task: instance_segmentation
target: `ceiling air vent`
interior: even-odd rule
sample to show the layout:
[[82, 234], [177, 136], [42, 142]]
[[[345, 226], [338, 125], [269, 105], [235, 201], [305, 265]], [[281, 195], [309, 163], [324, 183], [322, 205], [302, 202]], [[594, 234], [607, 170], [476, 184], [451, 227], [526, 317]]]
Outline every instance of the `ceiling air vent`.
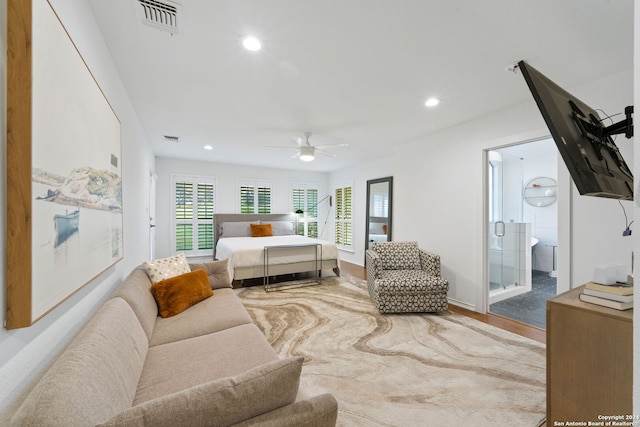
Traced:
[[178, 136], [164, 135], [165, 142], [166, 141], [170, 142], [179, 143], [180, 141], [180, 137]]
[[143, 23], [150, 25], [156, 28], [171, 32], [172, 34], [178, 32], [178, 19], [179, 5], [170, 1], [146, 0], [138, 0], [139, 7], [138, 11]]

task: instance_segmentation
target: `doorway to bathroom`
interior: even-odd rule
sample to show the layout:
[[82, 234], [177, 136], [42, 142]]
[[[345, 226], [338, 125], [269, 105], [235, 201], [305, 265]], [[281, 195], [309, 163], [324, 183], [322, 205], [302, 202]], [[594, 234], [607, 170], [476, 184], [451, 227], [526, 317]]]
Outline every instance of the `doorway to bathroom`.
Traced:
[[489, 312], [541, 328], [546, 330], [546, 300], [557, 294], [557, 249], [558, 235], [557, 192], [557, 151], [553, 139], [548, 138], [487, 150], [487, 204], [489, 221], [487, 225], [488, 275], [487, 287]]

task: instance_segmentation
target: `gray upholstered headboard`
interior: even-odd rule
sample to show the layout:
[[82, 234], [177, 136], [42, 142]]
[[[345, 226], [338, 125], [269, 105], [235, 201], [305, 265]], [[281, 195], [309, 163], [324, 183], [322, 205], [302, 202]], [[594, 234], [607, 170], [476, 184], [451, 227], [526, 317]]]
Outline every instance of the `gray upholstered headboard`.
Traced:
[[225, 222], [263, 221], [267, 222], [274, 221], [289, 221], [295, 224], [296, 220], [296, 216], [294, 213], [278, 214], [239, 214], [214, 214], [213, 222], [214, 224], [214, 260], [215, 258], [215, 246], [221, 235], [221, 224]]

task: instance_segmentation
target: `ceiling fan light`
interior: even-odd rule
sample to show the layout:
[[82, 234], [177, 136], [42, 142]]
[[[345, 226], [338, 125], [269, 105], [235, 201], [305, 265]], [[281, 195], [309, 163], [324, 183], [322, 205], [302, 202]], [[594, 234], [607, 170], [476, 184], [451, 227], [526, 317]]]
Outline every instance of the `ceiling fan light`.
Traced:
[[308, 147], [302, 146], [304, 147], [300, 147], [300, 157], [299, 155], [300, 160], [307, 162], [314, 160], [315, 156], [313, 147]]

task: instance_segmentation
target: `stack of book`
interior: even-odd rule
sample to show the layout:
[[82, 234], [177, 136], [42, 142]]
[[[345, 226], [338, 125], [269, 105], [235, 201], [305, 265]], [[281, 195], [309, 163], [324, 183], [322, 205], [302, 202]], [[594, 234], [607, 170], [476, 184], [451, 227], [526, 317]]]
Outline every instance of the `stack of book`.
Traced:
[[620, 310], [627, 310], [633, 308], [633, 286], [625, 285], [603, 285], [591, 282], [585, 284], [585, 288], [579, 296], [580, 300], [586, 302], [615, 309]]

